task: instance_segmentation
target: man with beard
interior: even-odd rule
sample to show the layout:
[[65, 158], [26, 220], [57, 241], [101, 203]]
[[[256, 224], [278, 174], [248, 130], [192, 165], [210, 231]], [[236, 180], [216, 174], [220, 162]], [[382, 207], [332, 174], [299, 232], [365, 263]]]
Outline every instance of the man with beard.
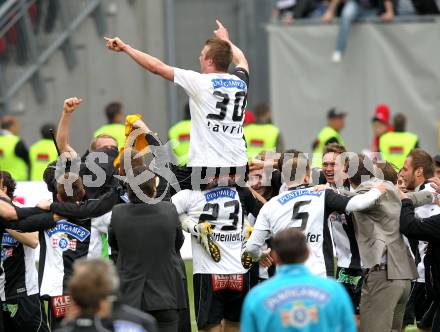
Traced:
[[[420, 240], [415, 255], [418, 263], [417, 268], [419, 276], [417, 280], [414, 284], [408, 304], [407, 310], [411, 313], [405, 323], [412, 324], [415, 317], [419, 329], [431, 329], [433, 312], [427, 311], [431, 304], [430, 297], [426, 292], [425, 281], [425, 273], [429, 274], [429, 268], [425, 271], [424, 259], [425, 255], [426, 243]], [[429, 178], [433, 177], [434, 173], [434, 162], [432, 157], [425, 151], [421, 149], [415, 149], [410, 152], [405, 161], [400, 173], [407, 190], [415, 192], [424, 191], [434, 192], [435, 191], [428, 182]], [[440, 207], [435, 204], [427, 204], [420, 207], [416, 207], [414, 211], [416, 217], [421, 219], [430, 217], [440, 213]]]

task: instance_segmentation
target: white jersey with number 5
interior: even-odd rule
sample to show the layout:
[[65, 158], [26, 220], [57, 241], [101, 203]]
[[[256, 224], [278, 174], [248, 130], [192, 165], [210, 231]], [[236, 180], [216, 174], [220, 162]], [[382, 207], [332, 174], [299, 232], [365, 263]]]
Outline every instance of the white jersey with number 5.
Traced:
[[232, 74], [224, 73], [217, 73], [203, 74], [193, 71], [174, 68], [174, 82], [182, 87], [189, 97], [189, 102], [192, 124], [191, 123], [189, 157], [187, 165], [191, 167], [233, 167], [244, 166], [247, 162], [245, 141], [243, 137], [243, 122], [246, 104], [248, 81], [248, 74], [243, 68], [236, 68]]
[[204, 191], [183, 190], [175, 194], [172, 198], [172, 202], [176, 207], [178, 214], [186, 214], [191, 217], [196, 221], [202, 220], [208, 222], [214, 226], [212, 230], [212, 236], [220, 248], [221, 258], [219, 262], [215, 262], [203, 247], [199, 243], [196, 238], [192, 236], [193, 273], [212, 274], [242, 274], [248, 272], [243, 267], [241, 263], [241, 250], [243, 227], [243, 212], [238, 192], [235, 188], [227, 187], [222, 187]]
[[[294, 228], [302, 231], [306, 236], [310, 251], [310, 256], [305, 263], [315, 275], [327, 276], [329, 260], [333, 254], [330, 234], [328, 224], [325, 220], [325, 191], [318, 192], [314, 192], [312, 188], [302, 188], [304, 189], [288, 190], [273, 198], [263, 206], [254, 226], [254, 230], [270, 231], [272, 236], [283, 230], [290, 228]], [[328, 244], [324, 251], [324, 241]], [[331, 250], [327, 254], [326, 250]]]

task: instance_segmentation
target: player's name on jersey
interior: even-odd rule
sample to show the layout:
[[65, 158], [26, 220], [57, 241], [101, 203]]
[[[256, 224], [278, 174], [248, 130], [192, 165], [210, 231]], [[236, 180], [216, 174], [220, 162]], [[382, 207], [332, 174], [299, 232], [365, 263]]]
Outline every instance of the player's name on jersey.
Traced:
[[211, 80], [213, 87], [213, 89], [224, 88], [232, 88], [242, 90], [246, 90], [247, 86], [245, 82], [241, 80], [231, 79], [213, 79]]
[[205, 200], [208, 202], [221, 198], [230, 198], [234, 199], [236, 195], [236, 191], [229, 188], [220, 188], [222, 189], [218, 189], [205, 193]]
[[315, 234], [308, 232], [306, 235], [307, 242], [311, 243], [315, 243], [316, 241], [316, 243], [320, 241], [321, 234]]
[[226, 234], [222, 233], [218, 233], [214, 231], [213, 230], [213, 234], [212, 234], [215, 241], [220, 242], [240, 242], [244, 240], [244, 237], [239, 233]]
[[242, 134], [243, 130], [243, 126], [240, 124], [236, 125], [224, 124], [214, 124], [213, 122], [209, 121], [208, 120], [207, 125], [208, 129], [213, 132], [221, 132], [231, 134]]
[[287, 193], [278, 199], [278, 202], [283, 205], [290, 201], [290, 200], [303, 196], [315, 196], [320, 197], [324, 192], [325, 191], [316, 192], [311, 189], [302, 189], [300, 190], [295, 190]]

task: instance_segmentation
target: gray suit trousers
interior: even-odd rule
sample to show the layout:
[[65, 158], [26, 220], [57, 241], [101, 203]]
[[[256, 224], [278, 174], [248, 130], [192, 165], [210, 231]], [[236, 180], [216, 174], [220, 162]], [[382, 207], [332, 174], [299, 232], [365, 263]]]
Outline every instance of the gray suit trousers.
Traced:
[[360, 306], [360, 332], [401, 332], [402, 325], [406, 304], [409, 298], [411, 285], [410, 280], [391, 280], [387, 279], [387, 270], [381, 270], [379, 271], [369, 272], [364, 281], [362, 288]]

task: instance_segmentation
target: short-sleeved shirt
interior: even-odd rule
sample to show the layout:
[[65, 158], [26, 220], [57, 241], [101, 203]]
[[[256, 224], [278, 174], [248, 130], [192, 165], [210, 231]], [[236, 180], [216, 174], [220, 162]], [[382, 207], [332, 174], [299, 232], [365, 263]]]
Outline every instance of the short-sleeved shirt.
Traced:
[[193, 71], [174, 68], [174, 83], [182, 87], [188, 96], [192, 123], [190, 137], [189, 159], [187, 165], [191, 167], [239, 167], [247, 164], [246, 146], [243, 134], [243, 123], [247, 99], [247, 91], [250, 77], [245, 69], [237, 67], [232, 73], [217, 73], [203, 74]]

